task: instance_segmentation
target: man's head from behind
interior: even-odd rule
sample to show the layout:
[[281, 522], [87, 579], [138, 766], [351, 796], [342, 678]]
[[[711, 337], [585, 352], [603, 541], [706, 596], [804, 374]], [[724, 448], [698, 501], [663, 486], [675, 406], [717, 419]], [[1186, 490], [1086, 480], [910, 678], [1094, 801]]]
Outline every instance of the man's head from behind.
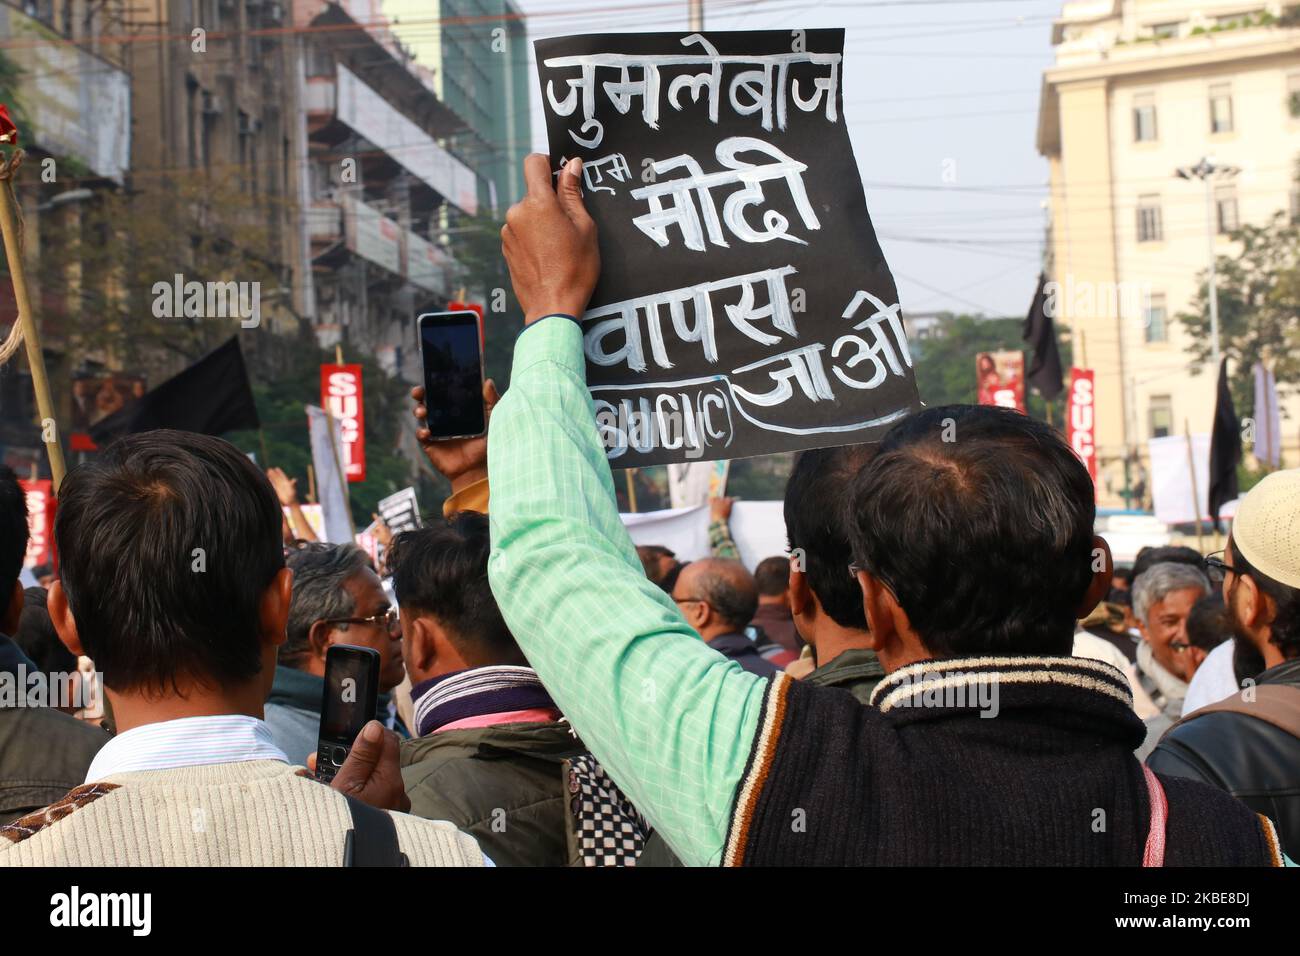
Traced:
[[685, 565], [673, 586], [672, 597], [688, 623], [708, 642], [724, 634], [742, 632], [753, 618], [758, 606], [758, 593], [753, 577], [739, 561], [719, 558], [706, 558]]
[[9, 466], [0, 465], [0, 634], [13, 635], [17, 629], [24, 603], [22, 586], [19, 580], [27, 548], [29, 531], [25, 494]]
[[273, 678], [276, 648], [283, 642], [291, 588], [280, 541], [280, 505], [268, 480], [244, 454], [222, 439], [193, 433], [159, 430], [118, 439], [94, 460], [69, 472], [60, 490], [55, 537], [61, 561], [61, 579], [52, 584], [47, 602], [52, 621], [70, 652], [91, 657], [111, 694], [117, 714], [121, 695], [154, 701], [214, 697], [238, 701], [239, 712], [259, 712]]
[[796, 459], [785, 490], [784, 515], [791, 556], [790, 599], [796, 625], [805, 642], [817, 646], [819, 631], [825, 631], [827, 624], [864, 634], [867, 628], [861, 587], [847, 569], [853, 559], [843, 510], [836, 506], [859, 473], [876, 454], [875, 445], [853, 445], [802, 452]]
[[1076, 619], [1086, 615], [1109, 589], [1112, 566], [1106, 544], [1094, 535], [1094, 489], [1086, 469], [1053, 428], [1019, 413], [991, 406], [944, 406], [924, 410], [891, 429], [874, 458], [853, 480], [847, 499], [847, 526], [873, 644], [888, 671], [924, 657], [1070, 655]]
[[759, 604], [789, 606], [789, 594], [788, 590], [790, 567], [790, 560], [784, 556], [773, 556], [764, 559], [755, 567], [754, 578], [759, 597]]
[[324, 677], [328, 648], [335, 643], [369, 647], [380, 654], [380, 690], [385, 693], [404, 679], [400, 632], [388, 598], [367, 554], [353, 544], [307, 543], [288, 554], [287, 563], [293, 574], [293, 594], [286, 639], [279, 652], [280, 664]]
[[1210, 593], [1210, 583], [1203, 571], [1189, 564], [1170, 562], [1152, 564], [1134, 580], [1132, 591], [1134, 612], [1141, 632], [1158, 664], [1184, 681], [1189, 681], [1197, 665], [1187, 656], [1191, 646], [1188, 640], [1187, 622], [1193, 608], [1199, 600]]
[[469, 510], [394, 537], [387, 558], [401, 615], [404, 655], [413, 686], [447, 673], [488, 665], [526, 665], [526, 661], [503, 619], [489, 585], [487, 567], [491, 546], [487, 516]]

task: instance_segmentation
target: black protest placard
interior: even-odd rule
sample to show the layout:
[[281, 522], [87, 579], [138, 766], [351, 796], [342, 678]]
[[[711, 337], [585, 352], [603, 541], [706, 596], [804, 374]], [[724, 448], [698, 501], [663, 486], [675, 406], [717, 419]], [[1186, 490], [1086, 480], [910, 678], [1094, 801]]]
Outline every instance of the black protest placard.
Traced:
[[738, 457], [875, 440], [919, 405], [896, 288], [872, 226], [843, 114], [843, 30], [588, 35], [538, 40], [535, 45], [553, 172], [574, 157], [582, 158], [584, 200], [599, 229], [602, 273], [583, 321], [588, 383], [611, 465], [621, 467]]

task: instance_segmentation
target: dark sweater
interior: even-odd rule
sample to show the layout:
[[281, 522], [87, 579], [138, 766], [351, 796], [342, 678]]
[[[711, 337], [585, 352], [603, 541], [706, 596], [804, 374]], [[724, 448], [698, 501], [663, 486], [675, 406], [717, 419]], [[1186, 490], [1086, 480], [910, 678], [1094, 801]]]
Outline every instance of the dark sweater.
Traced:
[[[1144, 738], [1144, 726], [1133, 712], [1127, 680], [1109, 664], [1077, 658], [1013, 658], [918, 663], [896, 670], [876, 687], [872, 706], [863, 707], [850, 693], [778, 678], [773, 683], [729, 831], [725, 862], [752, 865], [1140, 865], [1149, 826], [1149, 797], [1134, 749]], [[1202, 784], [1161, 775], [1168, 801], [1166, 865], [1264, 865], [1281, 862], [1273, 828], [1236, 799]], [[966, 700], [954, 700], [937, 690], [963, 691]], [[973, 700], [981, 686], [987, 696]]]

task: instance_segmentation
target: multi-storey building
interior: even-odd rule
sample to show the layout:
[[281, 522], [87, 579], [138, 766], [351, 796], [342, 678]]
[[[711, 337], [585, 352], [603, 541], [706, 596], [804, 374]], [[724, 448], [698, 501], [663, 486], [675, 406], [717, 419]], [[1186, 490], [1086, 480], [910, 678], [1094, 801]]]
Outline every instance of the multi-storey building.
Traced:
[[421, 64], [429, 69], [437, 96], [468, 123], [470, 135], [459, 137], [460, 146], [483, 178], [482, 206], [500, 216], [523, 195], [522, 160], [532, 149], [529, 92], [535, 80], [529, 63], [527, 30], [522, 10], [511, 0], [386, 0], [386, 9], [401, 20], [398, 30]]
[[[1216, 370], [1205, 365], [1195, 374], [1179, 312], [1191, 312], [1210, 254], [1231, 255], [1236, 249], [1227, 235], [1241, 223], [1263, 224], [1281, 210], [1300, 217], [1296, 172], [1300, 148], [1300, 32], [1294, 7], [1256, 0], [1072, 0], [1052, 28], [1056, 63], [1044, 73], [1037, 146], [1050, 164], [1053, 278], [1059, 283], [1057, 322], [1070, 330], [1076, 364], [1095, 369], [1100, 501], [1118, 505], [1141, 482], [1148, 439], [1173, 434], [1209, 432], [1213, 418]], [[1283, 458], [1292, 465], [1300, 463], [1300, 402], [1293, 384], [1283, 409]], [[1176, 170], [1196, 165], [1205, 156], [1229, 171], [1205, 183], [1177, 177]]]
[[420, 312], [444, 307], [466, 278], [446, 245], [458, 233], [458, 223], [477, 212], [483, 185], [476, 171], [449, 148], [452, 138], [467, 131], [466, 123], [436, 95], [429, 72], [412, 62], [410, 53], [396, 41], [376, 1], [356, 0], [342, 5], [321, 0], [294, 0], [293, 21], [297, 31], [295, 63], [299, 123], [292, 148], [298, 169], [297, 200], [303, 211], [297, 255], [298, 272], [312, 279], [295, 286], [299, 312], [312, 317], [322, 346], [338, 343], [374, 354], [388, 372], [418, 382], [420, 362], [414, 318]]
[[[57, 384], [68, 380], [67, 332], [78, 319], [91, 290], [99, 291], [112, 279], [86, 267], [76, 252], [63, 247], [56, 237], [75, 235], [94, 243], [92, 219], [85, 214], [102, 194], [118, 192], [130, 174], [131, 80], [125, 65], [123, 45], [106, 39], [121, 32], [122, 1], [38, 0], [0, 2], [0, 96], [18, 123], [26, 161], [15, 179], [16, 194], [22, 209], [29, 291], [41, 334], [47, 369]], [[0, 370], [0, 458], [25, 477], [33, 467], [48, 475], [26, 362], [19, 354]], [[10, 280], [0, 281], [0, 335], [6, 334], [17, 313]], [[55, 391], [56, 411], [62, 421], [72, 399], [67, 390]]]

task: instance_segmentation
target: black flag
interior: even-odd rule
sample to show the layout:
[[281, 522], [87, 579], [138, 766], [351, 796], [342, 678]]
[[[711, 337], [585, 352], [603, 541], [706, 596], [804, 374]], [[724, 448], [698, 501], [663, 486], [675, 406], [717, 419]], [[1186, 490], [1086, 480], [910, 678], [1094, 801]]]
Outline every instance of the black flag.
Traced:
[[215, 435], [238, 429], [261, 427], [238, 339], [232, 338], [184, 370], [148, 392], [137, 402], [105, 418], [89, 429], [90, 438], [102, 446], [123, 435], [165, 428]]
[[1054, 400], [1063, 390], [1063, 378], [1061, 362], [1053, 320], [1046, 307], [1045, 275], [1040, 274], [1038, 285], [1023, 327], [1022, 339], [1032, 347], [1032, 357], [1025, 379], [1048, 401]]
[[1229, 386], [1227, 371], [1227, 359], [1223, 358], [1220, 365], [1216, 402], [1210, 449], [1208, 505], [1209, 514], [1218, 530], [1219, 514], [1222, 505], [1239, 497], [1237, 468], [1243, 458], [1240, 422], [1235, 410]]

